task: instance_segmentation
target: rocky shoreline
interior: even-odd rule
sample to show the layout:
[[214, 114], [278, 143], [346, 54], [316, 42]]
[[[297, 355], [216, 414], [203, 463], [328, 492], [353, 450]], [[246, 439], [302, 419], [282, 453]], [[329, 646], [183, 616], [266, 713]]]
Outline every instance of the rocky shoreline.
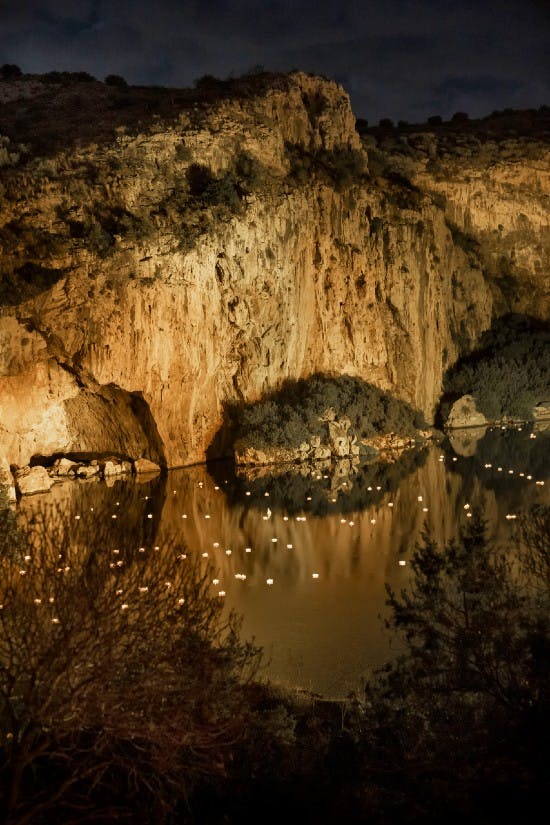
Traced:
[[[234, 443], [234, 461], [237, 475], [252, 480], [267, 476], [278, 476], [292, 471], [304, 476], [316, 476], [320, 472], [328, 472], [340, 478], [354, 474], [362, 464], [373, 462], [392, 463], [399, 460], [404, 453], [432, 441], [440, 441], [445, 435], [436, 429], [417, 430], [414, 435], [405, 435], [391, 432], [361, 439], [351, 429], [350, 418], [337, 416], [331, 409], [323, 420], [326, 424], [326, 432], [323, 436], [313, 435], [296, 446], [251, 443], [245, 436]], [[54, 484], [68, 480], [103, 480], [108, 483], [137, 476], [157, 474], [162, 470], [159, 465], [145, 458], [130, 460], [112, 456], [84, 460], [60, 456], [50, 463], [29, 465], [21, 467], [0, 465], [0, 493], [9, 504], [15, 503], [20, 497], [49, 491]], [[531, 423], [541, 426], [550, 422], [550, 405], [545, 403], [534, 409], [533, 422], [505, 419], [490, 421], [478, 410], [473, 396], [463, 396], [455, 402], [444, 428], [455, 449], [461, 454], [469, 455], [488, 428], [496, 426], [515, 427]]]
[[19, 496], [48, 492], [54, 484], [68, 480], [101, 479], [109, 483], [119, 478], [128, 478], [134, 475], [151, 475], [159, 473], [161, 469], [158, 464], [143, 458], [132, 461], [112, 457], [93, 459], [89, 461], [73, 460], [67, 457], [59, 457], [50, 465], [36, 464], [32, 466], [5, 468], [0, 467], [0, 492], [2, 488], [9, 503], [15, 503]]
[[417, 444], [437, 437], [437, 430], [417, 430], [414, 436], [394, 433], [383, 433], [367, 438], [361, 438], [351, 430], [351, 420], [346, 416], [337, 417], [333, 409], [328, 409], [319, 420], [327, 425], [324, 435], [314, 435], [296, 446], [265, 443], [259, 444], [253, 443], [245, 436], [234, 443], [234, 458], [237, 468], [264, 467], [275, 465], [284, 465], [346, 460], [354, 464], [366, 459], [396, 460], [406, 450], [414, 448]]

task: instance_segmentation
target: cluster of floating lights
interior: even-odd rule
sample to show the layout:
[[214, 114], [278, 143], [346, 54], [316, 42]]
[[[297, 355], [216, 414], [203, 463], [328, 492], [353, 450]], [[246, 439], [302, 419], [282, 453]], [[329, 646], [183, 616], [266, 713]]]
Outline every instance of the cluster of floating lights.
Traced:
[[[422, 512], [429, 513], [429, 507], [425, 504], [423, 495], [417, 495], [417, 502], [422, 505]], [[467, 503], [463, 506], [466, 518], [472, 518], [471, 504]], [[269, 506], [261, 519], [268, 521], [273, 514]], [[342, 517], [340, 523], [353, 527], [356, 522]], [[243, 573], [235, 573], [234, 578], [245, 582], [248, 577]], [[304, 515], [299, 515], [294, 517], [296, 522], [306, 522], [308, 518]], [[519, 471], [518, 476], [531, 482], [532, 476]], [[505, 518], [509, 521], [517, 519], [517, 514], [507, 514]], [[374, 487], [369, 486], [367, 491], [381, 491], [382, 487], [378, 485]], [[274, 585], [274, 578], [269, 576], [266, 580], [266, 585], [270, 586]], [[395, 508], [396, 502], [390, 500], [386, 505], [391, 509]], [[321, 575], [317, 572], [311, 572], [312, 579], [317, 580]], [[317, 480], [328, 479], [327, 475], [317, 474]], [[400, 559], [397, 564], [403, 567], [407, 564], [406, 560]], [[278, 542], [278, 537], [271, 537], [271, 543], [275, 546]], [[539, 486], [544, 486], [544, 481], [538, 480], [534, 483]], [[225, 552], [228, 557], [232, 554], [232, 550], [228, 547]], [[376, 524], [377, 519], [373, 516], [370, 520], [371, 525]], [[445, 462], [445, 454], [438, 457], [440, 462]], [[287, 542], [286, 549], [293, 549], [293, 544]], [[219, 548], [220, 542], [213, 542], [213, 548]], [[219, 585], [219, 579], [213, 579], [213, 586]], [[283, 521], [288, 522], [290, 517], [283, 514]], [[252, 554], [252, 548], [247, 547], [244, 552]], [[484, 469], [492, 469], [492, 464], [485, 464]], [[312, 502], [312, 496], [308, 495], [305, 502]], [[514, 475], [514, 469], [508, 469], [507, 474]], [[249, 497], [252, 495], [251, 491], [245, 491], [245, 496]], [[457, 462], [459, 457], [453, 456], [451, 462]], [[505, 472], [504, 468], [498, 467], [496, 472]], [[205, 482], [198, 482], [199, 488], [203, 488]], [[270, 497], [269, 491], [264, 491], [264, 497]], [[204, 519], [211, 519], [210, 514], [205, 514]], [[332, 496], [331, 500], [334, 504], [338, 499]], [[218, 595], [225, 596], [225, 591], [221, 590]], [[220, 491], [220, 487], [216, 485], [213, 490]], [[204, 558], [208, 558], [208, 553], [202, 553]], [[536, 438], [535, 434], [531, 433], [530, 438]], [[343, 487], [347, 487], [347, 482], [343, 482]], [[187, 518], [187, 514], [183, 514], [181, 518]]]
[[[522, 471], [518, 472], [513, 468], [495, 467], [490, 463], [485, 463], [482, 467], [486, 470], [493, 470], [504, 475], [515, 476], [532, 482], [533, 476]], [[118, 558], [108, 562], [109, 566], [115, 573], [124, 566], [124, 559]], [[422, 495], [417, 495], [417, 502], [425, 514], [429, 511]], [[149, 585], [141, 585], [136, 590], [143, 597], [151, 591]], [[57, 573], [68, 575], [71, 569], [70, 565], [56, 567]], [[126, 594], [126, 599], [120, 603], [120, 611], [129, 611], [130, 603]], [[472, 518], [471, 504], [467, 502], [463, 506], [466, 518]], [[247, 581], [247, 573], [236, 572], [233, 578], [243, 582]], [[269, 521], [272, 515], [272, 510], [268, 506], [261, 518], [265, 521]], [[356, 524], [352, 519], [340, 518], [340, 524], [352, 527]], [[299, 523], [307, 522], [306, 515], [296, 515], [294, 520]], [[271, 576], [265, 579], [265, 584], [269, 587], [274, 585], [275, 579]], [[517, 515], [509, 512], [505, 517], [507, 521], [517, 520]], [[171, 591], [173, 586], [172, 581], [165, 581], [164, 586], [167, 592]], [[176, 604], [181, 607], [185, 604], [185, 599], [180, 595], [176, 600]], [[176, 557], [179, 562], [187, 559], [187, 553], [179, 553]], [[321, 574], [315, 570], [311, 574], [312, 580], [319, 580]], [[273, 536], [269, 544], [276, 545], [280, 542], [278, 536]], [[214, 578], [211, 585], [218, 588], [221, 582], [219, 578]], [[383, 487], [379, 485], [375, 487], [369, 486], [368, 491], [381, 491]], [[543, 487], [546, 483], [541, 479], [533, 481], [538, 487]], [[46, 601], [36, 596], [33, 601], [37, 606]], [[219, 541], [214, 541], [211, 546], [217, 551], [221, 546]], [[54, 616], [49, 620], [56, 625], [60, 623], [59, 617]], [[22, 577], [28, 573], [25, 567], [20, 567], [19, 572]], [[222, 598], [226, 595], [225, 589], [218, 589], [218, 596]], [[396, 501], [389, 501], [386, 505], [393, 511]], [[405, 567], [407, 562], [403, 559], [398, 559], [398, 566]], [[205, 559], [209, 558], [209, 552], [205, 549], [200, 556]], [[291, 542], [284, 545], [286, 550], [293, 550], [294, 546]], [[254, 550], [249, 546], [243, 549], [246, 554], [251, 554]], [[378, 519], [374, 516], [370, 518], [370, 525], [375, 525]], [[228, 557], [232, 555], [232, 549], [228, 547], [224, 551]], [[115, 594], [122, 597], [125, 593], [119, 587]], [[112, 551], [114, 556], [120, 556], [120, 549], [116, 548]], [[54, 596], [50, 596], [47, 601], [50, 605], [55, 603]], [[146, 547], [138, 547], [138, 553], [146, 553]], [[31, 556], [27, 555], [23, 558], [26, 563], [31, 562]], [[210, 520], [212, 515], [206, 512], [203, 519]], [[441, 454], [438, 462], [445, 462], [445, 455]], [[283, 521], [289, 522], [289, 515], [282, 515]], [[328, 479], [327, 475], [318, 475], [317, 479]], [[204, 482], [199, 480], [198, 486], [201, 490], [204, 486]], [[153, 519], [153, 513], [146, 513], [147, 519]], [[81, 520], [81, 514], [75, 514], [75, 521]], [[221, 489], [217, 484], [213, 489], [218, 493]], [[312, 495], [307, 495], [306, 502], [312, 501]], [[111, 518], [116, 520], [118, 513], [112, 513]], [[154, 545], [154, 551], [160, 550], [160, 545]], [[530, 439], [536, 438], [536, 434], [530, 433]], [[246, 490], [245, 494], [248, 498], [252, 492]], [[264, 497], [267, 498], [271, 495], [265, 490]], [[187, 514], [183, 513], [180, 518], [187, 519]], [[456, 462], [458, 457], [452, 456], [452, 462]], [[116, 501], [115, 506], [120, 508], [120, 502]], [[332, 497], [331, 501], [336, 502], [337, 498]], [[145, 496], [145, 501], [149, 500], [150, 496]], [[89, 511], [93, 512], [95, 508], [91, 507]], [[343, 482], [344, 488], [348, 484]], [[172, 494], [177, 495], [175, 489]], [[0, 605], [1, 610], [5, 605]]]

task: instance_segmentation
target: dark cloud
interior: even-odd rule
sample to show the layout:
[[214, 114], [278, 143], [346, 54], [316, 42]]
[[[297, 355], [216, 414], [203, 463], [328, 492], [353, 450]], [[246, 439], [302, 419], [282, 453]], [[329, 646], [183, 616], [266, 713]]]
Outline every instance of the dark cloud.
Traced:
[[188, 85], [204, 73], [225, 77], [261, 65], [274, 70], [301, 68], [335, 78], [349, 90], [356, 113], [374, 122], [383, 116], [417, 121], [437, 112], [447, 117], [462, 109], [477, 117], [496, 108], [537, 106], [550, 101], [550, 67], [548, 55], [549, 5], [548, 0], [340, 0], [261, 0], [116, 0], [21, 0], [17, 2], [0, 2], [0, 62], [18, 63], [26, 72], [41, 72], [53, 69], [86, 70], [101, 78], [112, 72], [124, 75], [129, 82]]
[[55, 29], [58, 29], [66, 38], [74, 38], [87, 31], [91, 30], [100, 24], [100, 17], [98, 4], [93, 4], [89, 11], [88, 17], [81, 17], [67, 16], [57, 13], [52, 9], [47, 7], [37, 10], [36, 15], [36, 19]]
[[488, 111], [490, 100], [520, 100], [524, 87], [523, 82], [514, 79], [502, 77], [472, 75], [446, 78], [433, 89], [433, 98], [436, 111], [457, 111], [461, 110]]

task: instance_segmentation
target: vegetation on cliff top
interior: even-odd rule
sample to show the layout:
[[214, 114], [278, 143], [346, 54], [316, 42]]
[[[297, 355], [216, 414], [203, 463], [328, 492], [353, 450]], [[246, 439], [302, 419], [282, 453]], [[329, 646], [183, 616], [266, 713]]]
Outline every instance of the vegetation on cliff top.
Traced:
[[540, 158], [550, 142], [550, 106], [542, 106], [538, 109], [497, 111], [484, 118], [473, 120], [463, 113], [459, 113], [449, 121], [444, 122], [438, 117], [429, 118], [427, 123], [411, 124], [400, 121], [396, 126], [390, 121], [381, 121], [378, 126], [370, 126], [361, 117], [357, 121], [357, 128], [369, 157], [369, 169], [373, 177], [381, 177], [396, 185], [405, 196], [408, 190], [415, 191], [412, 181], [423, 167], [438, 180], [444, 181], [466, 167], [466, 175], [476, 169], [481, 171], [501, 161], [523, 162]]
[[[357, 121], [369, 154], [369, 173], [365, 168], [365, 153], [340, 147], [329, 151], [287, 141], [284, 152], [290, 172], [276, 181], [260, 160], [238, 151], [221, 172], [205, 167], [203, 158], [192, 155], [185, 141], [185, 131], [203, 128], [214, 105], [224, 100], [249, 101], [274, 89], [290, 89], [294, 76], [261, 71], [234, 79], [200, 78], [193, 90], [129, 86], [117, 75], [108, 75], [103, 84], [84, 72], [50, 72], [44, 75], [27, 75], [9, 64], [0, 70], [0, 97], [2, 112], [0, 201], [4, 201], [5, 222], [0, 229], [0, 244], [3, 250], [0, 303], [17, 303], [33, 297], [65, 276], [74, 251], [82, 248], [103, 259], [116, 253], [119, 242], [147, 244], [167, 224], [179, 239], [180, 248], [187, 250], [211, 227], [245, 211], [248, 195], [268, 193], [274, 185], [284, 192], [316, 181], [341, 192], [353, 186], [386, 179], [381, 188], [387, 198], [401, 208], [418, 208], [424, 195], [411, 183], [417, 163], [428, 156], [428, 166], [436, 175], [438, 164], [474, 158], [483, 167], [505, 150], [510, 158], [539, 150], [548, 136], [549, 115], [546, 106], [537, 111], [500, 113], [478, 122], [461, 117], [448, 124], [433, 122], [418, 126], [384, 124], [372, 129]], [[156, 201], [129, 201], [123, 183], [135, 174], [140, 155], [134, 146], [127, 155], [122, 147], [137, 134], [154, 134], [173, 127], [184, 133], [166, 173], [166, 186]], [[321, 93], [301, 98], [310, 121], [322, 116], [327, 102]], [[30, 200], [50, 205], [51, 214], [37, 215], [35, 210], [20, 208]], [[495, 273], [504, 284], [506, 273]], [[195, 173], [202, 170], [203, 186]]]
[[436, 139], [439, 153], [464, 154], [464, 149], [469, 147], [479, 149], [484, 143], [510, 141], [516, 138], [531, 138], [544, 142], [550, 142], [550, 106], [544, 105], [536, 109], [517, 110], [512, 108], [497, 110], [482, 118], [472, 119], [465, 112], [457, 112], [448, 122], [437, 116], [430, 117], [426, 122], [413, 124], [400, 120], [396, 125], [390, 119], [384, 119], [377, 125], [369, 125], [366, 120], [358, 117], [356, 126], [360, 135], [368, 139], [374, 138], [378, 146], [390, 149], [409, 144], [413, 147], [421, 148], [421, 136], [431, 135]]
[[[195, 89], [128, 87], [118, 76], [108, 76], [103, 84], [85, 73], [52, 72], [41, 76], [15, 74], [10, 66], [4, 67], [0, 81], [0, 100], [2, 107], [2, 133], [0, 137], [0, 201], [4, 204], [0, 243], [3, 252], [0, 270], [0, 304], [18, 304], [46, 290], [68, 274], [76, 251], [84, 250], [104, 259], [120, 251], [120, 244], [146, 245], [164, 229], [180, 249], [189, 250], [209, 229], [245, 212], [249, 196], [269, 194], [274, 189], [281, 192], [316, 181], [341, 191], [362, 180], [364, 154], [343, 148], [310, 151], [306, 146], [288, 143], [280, 161], [289, 165], [289, 174], [275, 172], [243, 149], [228, 155], [221, 169], [210, 168], [199, 151], [191, 149], [197, 131], [210, 129], [208, 119], [216, 104], [224, 100], [249, 101], [271, 90], [288, 90], [297, 82], [291, 75], [264, 72], [224, 81], [206, 77], [197, 82]], [[164, 160], [163, 176], [158, 176], [158, 165], [131, 140], [137, 135], [155, 135], [166, 130], [170, 135], [165, 148], [174, 150]], [[300, 98], [311, 120], [328, 105], [321, 93]], [[136, 174], [154, 179], [146, 198], [136, 198], [128, 184]], [[29, 201], [40, 208], [24, 208]]]
[[129, 86], [118, 75], [108, 75], [103, 83], [85, 72], [51, 72], [41, 75], [0, 76], [0, 103], [2, 107], [2, 134], [8, 136], [12, 143], [25, 145], [24, 159], [48, 156], [89, 144], [101, 145], [115, 141], [122, 128], [128, 134], [142, 133], [162, 123], [167, 125], [179, 123], [182, 114], [186, 114], [196, 126], [212, 106], [226, 100], [244, 101], [263, 96], [270, 90], [288, 90], [294, 82], [292, 73], [260, 71], [224, 80], [209, 76], [198, 79], [194, 88], [170, 88], [159, 86]]

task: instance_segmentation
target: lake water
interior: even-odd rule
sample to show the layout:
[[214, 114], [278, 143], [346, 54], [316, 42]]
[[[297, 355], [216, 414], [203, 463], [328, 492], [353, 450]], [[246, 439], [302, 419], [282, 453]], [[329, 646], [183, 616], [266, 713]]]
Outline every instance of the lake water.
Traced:
[[101, 546], [94, 548], [98, 554], [109, 554], [119, 547], [146, 552], [169, 543], [212, 565], [211, 586], [228, 607], [243, 615], [242, 635], [265, 648], [265, 677], [339, 698], [360, 687], [363, 675], [392, 655], [392, 646], [383, 629], [387, 583], [396, 590], [405, 585], [410, 574], [409, 559], [424, 527], [441, 543], [451, 538], [474, 510], [484, 513], [491, 536], [502, 542], [514, 542], [520, 514], [536, 503], [549, 503], [550, 432], [499, 428], [488, 431], [478, 444], [472, 432], [456, 433], [451, 442], [410, 453], [394, 465], [369, 465], [356, 474], [346, 475], [345, 465], [332, 473], [320, 466], [313, 475], [283, 472], [277, 478], [261, 475], [236, 478], [230, 465], [221, 463], [172, 471], [164, 477], [114, 482], [66, 482], [55, 486], [50, 493], [21, 500], [20, 518], [30, 517], [46, 503], [57, 503], [75, 524], [75, 535], [94, 536], [94, 525], [101, 524]]

